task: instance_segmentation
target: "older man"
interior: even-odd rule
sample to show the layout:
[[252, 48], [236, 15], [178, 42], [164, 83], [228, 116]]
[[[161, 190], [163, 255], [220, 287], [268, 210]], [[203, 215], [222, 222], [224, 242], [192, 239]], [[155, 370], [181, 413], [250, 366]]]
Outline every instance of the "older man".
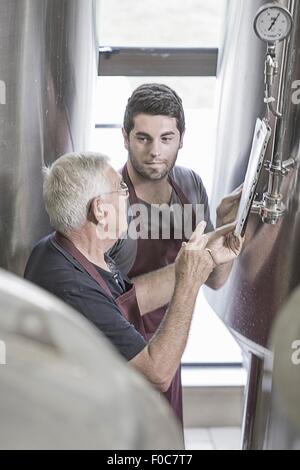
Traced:
[[[200, 223], [189, 242], [184, 244], [177, 258], [173, 272], [169, 268], [135, 279], [134, 284], [118, 270], [114, 262], [106, 253], [127, 229], [127, 217], [126, 210], [128, 190], [121, 177], [108, 163], [108, 158], [97, 154], [69, 154], [60, 158], [50, 168], [45, 169], [44, 192], [45, 205], [52, 225], [56, 232], [40, 241], [32, 252], [25, 271], [25, 278], [48, 290], [72, 306], [97, 326], [110, 340], [124, 358], [162, 392], [167, 391], [180, 362], [186, 343], [199, 288], [204, 284], [217, 266], [234, 260], [241, 251], [242, 241], [232, 236], [232, 226], [210, 235], [203, 235], [206, 226], [205, 222]], [[170, 301], [168, 310], [156, 334], [148, 342], [141, 317]]]

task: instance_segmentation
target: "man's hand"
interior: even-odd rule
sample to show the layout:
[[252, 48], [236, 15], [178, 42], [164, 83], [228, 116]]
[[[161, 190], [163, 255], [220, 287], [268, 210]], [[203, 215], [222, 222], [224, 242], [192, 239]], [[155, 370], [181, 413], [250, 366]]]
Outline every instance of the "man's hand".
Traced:
[[239, 204], [243, 188], [243, 184], [236, 189], [229, 195], [223, 198], [217, 209], [217, 227], [221, 227], [233, 223], [236, 219], [236, 217], [238, 212]]
[[234, 223], [219, 228], [214, 232], [208, 234], [209, 240], [207, 244], [207, 248], [211, 250], [214, 261], [217, 267], [231, 262], [235, 260], [241, 253], [244, 241], [243, 237], [237, 237], [234, 235], [234, 231], [236, 224]]
[[207, 244], [209, 240], [209, 235], [205, 235], [203, 234], [206, 227], [206, 222], [201, 222], [197, 227], [190, 240], [188, 243], [184, 243], [176, 259], [175, 266], [175, 274], [176, 282], [180, 281], [186, 284], [190, 290], [194, 287], [199, 289], [201, 285], [205, 283], [215, 267], [212, 257], [206, 249]]

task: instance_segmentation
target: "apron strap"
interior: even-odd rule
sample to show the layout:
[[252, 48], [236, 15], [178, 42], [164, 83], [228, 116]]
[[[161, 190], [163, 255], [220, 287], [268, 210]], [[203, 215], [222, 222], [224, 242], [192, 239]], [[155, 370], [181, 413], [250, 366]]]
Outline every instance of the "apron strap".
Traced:
[[84, 269], [97, 283], [111, 298], [114, 298], [107, 284], [95, 267], [75, 246], [73, 243], [60, 233], [56, 232], [55, 235], [55, 240], [60, 247], [62, 248], [76, 260]]

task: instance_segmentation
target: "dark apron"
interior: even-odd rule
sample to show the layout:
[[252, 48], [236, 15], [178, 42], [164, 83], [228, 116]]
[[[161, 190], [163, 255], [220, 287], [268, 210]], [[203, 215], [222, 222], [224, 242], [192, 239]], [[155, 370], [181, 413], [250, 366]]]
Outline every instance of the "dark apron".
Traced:
[[[176, 240], [176, 239], [165, 240], [161, 239], [157, 240], [146, 239], [146, 240], [139, 238], [137, 242], [137, 250], [135, 262], [131, 270], [128, 275], [132, 278], [154, 271], [161, 269], [175, 262], [177, 256], [185, 239]], [[169, 389], [164, 395], [169, 402], [180, 422], [183, 424], [182, 391], [181, 378], [181, 367], [179, 366], [173, 379]], [[168, 307], [167, 305], [142, 316], [142, 321], [143, 325], [142, 329], [146, 335], [146, 340], [149, 341], [157, 330], [161, 323]], [[129, 199], [130, 205], [140, 204], [128, 173], [127, 164], [122, 171], [123, 178], [129, 189], [130, 194]], [[177, 195], [182, 205], [191, 204], [183, 192], [171, 177], [169, 177], [169, 182]], [[193, 231], [196, 227], [196, 218], [194, 210], [192, 219]]]
[[62, 235], [56, 232], [55, 236], [55, 240], [58, 244], [61, 247], [75, 259], [84, 269], [97, 283], [114, 301], [117, 305], [125, 319], [134, 326], [146, 340], [146, 335], [136, 296], [135, 286], [133, 284], [131, 289], [125, 293], [121, 295], [115, 300], [106, 282], [91, 262], [76, 248], [74, 244]]

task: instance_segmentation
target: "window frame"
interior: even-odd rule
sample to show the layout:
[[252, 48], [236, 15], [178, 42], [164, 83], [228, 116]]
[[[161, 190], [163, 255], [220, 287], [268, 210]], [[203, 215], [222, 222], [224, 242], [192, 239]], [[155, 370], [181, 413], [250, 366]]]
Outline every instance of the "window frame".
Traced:
[[99, 49], [99, 55], [98, 76], [128, 76], [141, 77], [145, 76], [150, 77], [158, 76], [173, 77], [217, 77], [217, 72], [218, 58], [219, 52], [219, 48], [159, 48], [155, 47], [151, 48], [101, 46]]

